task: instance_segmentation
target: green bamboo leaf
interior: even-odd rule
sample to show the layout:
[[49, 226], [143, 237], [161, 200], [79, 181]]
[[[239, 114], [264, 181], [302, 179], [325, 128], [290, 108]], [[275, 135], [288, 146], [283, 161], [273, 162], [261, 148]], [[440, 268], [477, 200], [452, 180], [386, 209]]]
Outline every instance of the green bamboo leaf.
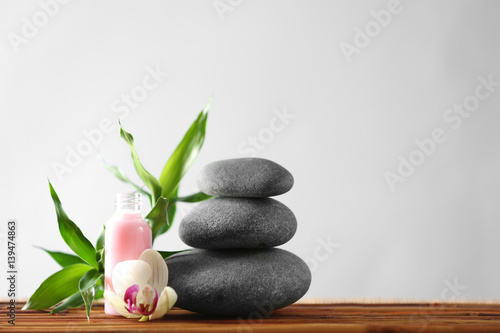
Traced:
[[125, 131], [120, 122], [120, 134], [122, 138], [126, 141], [130, 148], [134, 166], [138, 174], [143, 181], [146, 186], [152, 191], [152, 202], [156, 202], [161, 195], [162, 191], [162, 187], [159, 181], [154, 177], [144, 168], [140, 162], [135, 148], [133, 136], [129, 133]]
[[[80, 290], [53, 309], [50, 313], [53, 314], [60, 312], [69, 308], [79, 307], [85, 304], [85, 303], [81, 295]], [[104, 291], [104, 275], [101, 275], [100, 279], [96, 283], [95, 292], [95, 296], [94, 300], [102, 299]]]
[[101, 250], [96, 251], [96, 259], [98, 267], [98, 271], [104, 273], [105, 261], [105, 249], [103, 248], [99, 249]]
[[68, 253], [50, 251], [46, 249], [36, 246], [35, 247], [40, 249], [44, 251], [50, 255], [60, 266], [64, 267], [75, 264], [88, 264], [79, 257]]
[[95, 294], [95, 290], [96, 284], [102, 277], [102, 273], [97, 270], [93, 269], [86, 272], [83, 276], [79, 281], [79, 289], [81, 296], [85, 303], [87, 319], [90, 321], [90, 313]]
[[[157, 236], [158, 236], [168, 231], [172, 225], [173, 223], [176, 212], [176, 204], [174, 203], [173, 205], [169, 205], [168, 209], [167, 210], [167, 214], [169, 223], [165, 224], [162, 225], [159, 229], [156, 235]], [[176, 189], [173, 195], [176, 196], [178, 195], [178, 189]]]
[[169, 200], [169, 201], [171, 205], [177, 202], [183, 202], [194, 203], [206, 200], [213, 197], [209, 195], [202, 192], [198, 192], [198, 193], [183, 197], [174, 197]]
[[76, 307], [78, 307], [84, 304], [84, 301], [81, 295], [80, 291], [78, 291], [67, 299], [62, 303], [55, 307], [50, 313], [51, 314], [59, 313], [60, 312], [69, 308]]
[[103, 298], [104, 290], [105, 289], [104, 286], [105, 285], [104, 280], [104, 274], [102, 274], [100, 279], [96, 282], [95, 292], [96, 290], [96, 292], [94, 300], [97, 300]]
[[180, 181], [194, 161], [204, 142], [208, 112], [211, 100], [210, 100], [205, 107], [199, 114], [197, 118], [192, 124], [179, 144], [165, 165], [160, 176], [159, 181], [163, 188], [162, 192], [162, 196], [170, 199], [173, 195], [174, 192], [178, 187]]
[[98, 155], [98, 157], [105, 167], [110, 171], [120, 180], [131, 185], [139, 192], [147, 196], [147, 198], [148, 196], [150, 203], [152, 198], [150, 193], [146, 191], [142, 188], [131, 181], [120, 168], [117, 167], [109, 164], [105, 161]]
[[152, 209], [145, 218], [149, 223], [151, 227], [152, 231], [152, 237], [153, 243], [160, 230], [164, 225], [169, 225], [168, 215], [167, 213], [169, 200], [163, 197], [160, 197]]
[[175, 254], [187, 251], [188, 250], [182, 250], [178, 251], [158, 251], [163, 258], [164, 259], [166, 259]]
[[94, 300], [98, 300], [104, 298], [103, 296], [104, 292], [104, 288], [98, 287], [96, 287], [96, 294]]
[[96, 242], [96, 246], [95, 247], [96, 251], [98, 251], [104, 248], [105, 233], [105, 229], [106, 229], [105, 225], [103, 224], [101, 228], [101, 231], [98, 238]]
[[72, 221], [68, 217], [64, 210], [56, 192], [49, 180], [50, 191], [56, 211], [60, 234], [68, 246], [82, 259], [90, 265], [97, 268], [96, 257], [95, 259], [96, 251], [92, 244], [83, 234], [77, 225]]
[[162, 232], [164, 232], [168, 231], [168, 230], [172, 224], [172, 223], [174, 220], [176, 213], [176, 209], [177, 205], [175, 203], [174, 205], [168, 208], [167, 212], [169, 221], [170, 221], [170, 224], [166, 226], [168, 228]]
[[86, 315], [89, 323], [90, 323], [90, 313], [95, 294], [95, 289], [96, 288], [92, 287], [91, 288], [80, 291], [82, 298], [84, 299], [86, 311]]
[[47, 278], [38, 288], [28, 301], [23, 308], [23, 310], [30, 309], [39, 310], [49, 308], [74, 294], [79, 291], [79, 282], [82, 276], [88, 271], [93, 268], [86, 264], [75, 264], [66, 267]]

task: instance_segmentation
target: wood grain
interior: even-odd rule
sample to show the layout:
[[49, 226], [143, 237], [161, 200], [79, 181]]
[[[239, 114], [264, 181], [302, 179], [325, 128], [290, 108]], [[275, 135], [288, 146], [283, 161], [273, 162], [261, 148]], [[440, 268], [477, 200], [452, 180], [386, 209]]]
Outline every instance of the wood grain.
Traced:
[[55, 315], [50, 315], [48, 311], [20, 310], [25, 303], [17, 303], [16, 326], [8, 324], [8, 303], [2, 301], [0, 310], [2, 319], [0, 328], [1, 332], [18, 332], [22, 331], [39, 332], [166, 332], [240, 332], [244, 333], [273, 332], [396, 332], [500, 332], [500, 304], [435, 303], [381, 304], [365, 303], [295, 304], [275, 312], [270, 316], [257, 313], [249, 318], [226, 318], [205, 316], [174, 308], [161, 320], [140, 323], [135, 320], [105, 315], [102, 304], [94, 305], [89, 323], [86, 319], [83, 308], [71, 309]]

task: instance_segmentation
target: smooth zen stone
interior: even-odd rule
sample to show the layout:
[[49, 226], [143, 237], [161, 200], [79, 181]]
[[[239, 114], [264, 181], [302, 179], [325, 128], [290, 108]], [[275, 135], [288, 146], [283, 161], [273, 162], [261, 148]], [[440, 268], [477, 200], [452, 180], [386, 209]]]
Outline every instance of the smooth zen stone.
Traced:
[[278, 201], [268, 198], [212, 198], [199, 204], [184, 217], [179, 228], [179, 236], [186, 244], [196, 248], [213, 249], [244, 248], [269, 248], [284, 244], [294, 236], [297, 228], [297, 221], [291, 210]]
[[294, 181], [293, 176], [284, 168], [278, 164], [269, 160], [258, 158], [240, 158], [219, 161], [208, 164], [201, 171], [197, 180], [200, 190], [205, 193], [214, 196], [247, 197], [265, 197], [279, 195], [288, 191], [292, 188]]
[[257, 316], [267, 316], [273, 311], [289, 305], [300, 299], [307, 291], [311, 282], [311, 273], [306, 263], [294, 254], [281, 249], [206, 250], [194, 249], [172, 256], [166, 260], [169, 271], [169, 284], [177, 293], [178, 299], [175, 305], [183, 309], [204, 314], [217, 315], [240, 316], [253, 314]]

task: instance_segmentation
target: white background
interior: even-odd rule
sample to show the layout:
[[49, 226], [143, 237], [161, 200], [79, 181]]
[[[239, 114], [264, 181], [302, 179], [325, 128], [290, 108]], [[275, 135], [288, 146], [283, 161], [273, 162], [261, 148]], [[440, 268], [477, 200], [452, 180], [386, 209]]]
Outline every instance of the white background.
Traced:
[[[138, 153], [145, 167], [156, 177], [194, 118], [213, 94], [204, 148], [181, 184], [181, 195], [197, 191], [195, 180], [200, 168], [214, 160], [249, 156], [238, 147], [249, 143], [249, 137], [262, 138], [257, 155], [280, 163], [295, 176], [295, 188], [278, 199], [294, 210], [300, 226], [295, 237], [282, 247], [307, 260], [313, 271], [313, 282], [306, 297], [342, 298], [363, 297], [392, 298], [500, 298], [500, 90], [499, 86], [454, 130], [455, 121], [445, 120], [448, 110], [474, 94], [480, 76], [500, 81], [499, 2], [489, 1], [402, 1], [386, 26], [381, 26], [370, 12], [386, 10], [390, 1], [266, 1], [262, 0], [242, 1], [72, 1], [59, 7], [46, 23], [41, 20], [35, 34], [16, 46], [13, 35], [23, 38], [23, 27], [43, 10], [38, 1], [1, 1], [0, 6], [0, 186], [0, 219], [4, 228], [9, 217], [18, 220], [19, 297], [29, 297], [43, 280], [58, 269], [58, 265], [35, 245], [58, 251], [70, 251], [60, 237], [46, 178], [50, 178], [68, 214], [94, 242], [101, 226], [113, 213], [115, 193], [132, 190], [104, 169], [96, 155], [120, 167], [138, 183], [127, 144], [119, 137], [117, 123], [120, 117], [125, 128], [135, 136]], [[397, 171], [401, 156], [406, 159], [419, 148], [414, 140], [426, 140], [439, 127], [447, 138], [392, 191], [383, 174]], [[105, 133], [78, 165], [59, 178], [53, 168], [54, 163], [66, 164], [67, 153], [87, 140], [83, 132], [97, 129], [102, 119], [110, 119], [115, 126], [113, 133]], [[170, 73], [131, 112], [113, 112], [112, 104], [141, 85], [148, 67]], [[193, 206], [184, 204], [172, 230], [154, 243], [157, 250], [185, 249], [176, 232], [181, 216]], [[340, 46], [355, 45], [358, 29], [373, 28], [368, 46], [359, 43], [357, 52], [346, 58]], [[270, 135], [270, 125], [283, 109], [295, 117]], [[461, 288], [454, 294], [448, 287], [456, 278]], [[329, 241], [337, 245], [328, 252], [321, 245]]]

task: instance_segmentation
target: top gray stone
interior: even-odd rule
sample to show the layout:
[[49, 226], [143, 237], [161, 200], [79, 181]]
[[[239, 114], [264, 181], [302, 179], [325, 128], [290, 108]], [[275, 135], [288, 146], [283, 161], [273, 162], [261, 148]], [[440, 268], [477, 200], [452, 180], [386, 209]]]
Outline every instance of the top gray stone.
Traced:
[[197, 181], [200, 190], [205, 193], [214, 196], [247, 197], [266, 197], [279, 195], [287, 192], [292, 188], [294, 181], [293, 177], [290, 172], [278, 164], [272, 161], [260, 158], [238, 158], [213, 162], [205, 166], [201, 171]]

